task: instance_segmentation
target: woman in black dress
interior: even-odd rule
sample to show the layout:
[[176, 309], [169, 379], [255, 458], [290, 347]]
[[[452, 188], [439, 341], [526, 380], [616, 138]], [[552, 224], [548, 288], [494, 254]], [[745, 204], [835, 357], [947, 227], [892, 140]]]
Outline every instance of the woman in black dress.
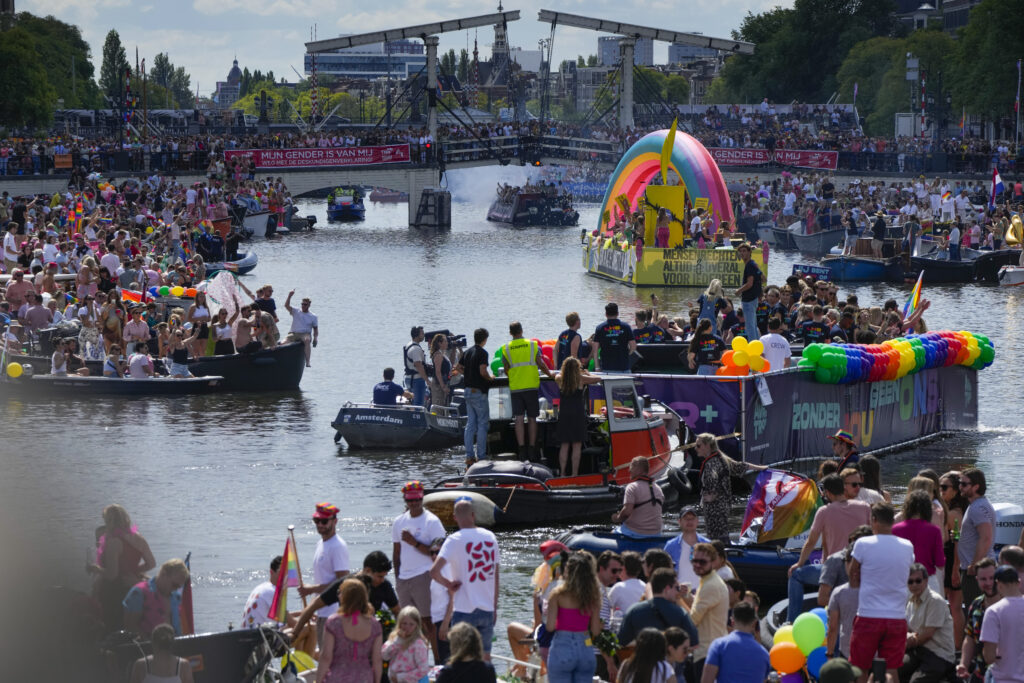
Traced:
[[[599, 378], [591, 375], [583, 368], [577, 358], [571, 357], [565, 359], [556, 378], [560, 391], [559, 413], [556, 434], [560, 442], [559, 459], [560, 476], [579, 476], [579, 471], [582, 443], [586, 436], [588, 417], [584, 395], [584, 386], [600, 382]], [[570, 444], [572, 448], [572, 475], [567, 475], [567, 467]]]

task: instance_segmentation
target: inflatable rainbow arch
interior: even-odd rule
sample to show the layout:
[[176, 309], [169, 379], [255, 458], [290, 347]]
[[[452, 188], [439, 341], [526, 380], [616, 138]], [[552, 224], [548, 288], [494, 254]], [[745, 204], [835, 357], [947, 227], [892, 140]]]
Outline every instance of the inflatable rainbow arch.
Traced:
[[[726, 183], [715, 161], [708, 151], [698, 140], [684, 132], [676, 131], [669, 166], [686, 186], [691, 203], [697, 198], [708, 198], [717, 227], [722, 220], [734, 224], [734, 217]], [[600, 230], [605, 210], [615, 216], [616, 198], [620, 195], [625, 195], [632, 209], [636, 210], [638, 201], [643, 196], [648, 185], [660, 172], [662, 149], [669, 130], [659, 130], [648, 134], [635, 143], [625, 154], [615, 170], [604, 198], [598, 220]]]

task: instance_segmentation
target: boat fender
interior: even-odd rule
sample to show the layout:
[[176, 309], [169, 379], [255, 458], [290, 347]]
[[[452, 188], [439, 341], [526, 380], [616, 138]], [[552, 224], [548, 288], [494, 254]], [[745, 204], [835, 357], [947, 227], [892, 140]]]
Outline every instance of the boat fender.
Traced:
[[676, 467], [668, 466], [668, 479], [672, 486], [680, 496], [688, 496], [693, 492], [688, 477]]
[[460, 497], [469, 497], [472, 501], [476, 522], [479, 526], [486, 527], [494, 526], [501, 512], [497, 505], [484, 495], [471, 491], [457, 488], [450, 490], [431, 492], [424, 497], [424, 507], [437, 516], [446, 528], [458, 528], [454, 518], [454, 504]]

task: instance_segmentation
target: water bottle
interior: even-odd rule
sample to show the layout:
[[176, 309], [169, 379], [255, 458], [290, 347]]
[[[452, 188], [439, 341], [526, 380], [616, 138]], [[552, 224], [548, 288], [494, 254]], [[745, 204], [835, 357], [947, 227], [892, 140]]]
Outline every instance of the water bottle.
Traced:
[[767, 679], [768, 683], [779, 683], [781, 679], [780, 680], [780, 676], [777, 672], [773, 671], [769, 674]]
[[954, 520], [954, 527], [951, 533], [952, 539], [954, 542], [958, 542], [960, 539], [960, 531], [959, 520]]

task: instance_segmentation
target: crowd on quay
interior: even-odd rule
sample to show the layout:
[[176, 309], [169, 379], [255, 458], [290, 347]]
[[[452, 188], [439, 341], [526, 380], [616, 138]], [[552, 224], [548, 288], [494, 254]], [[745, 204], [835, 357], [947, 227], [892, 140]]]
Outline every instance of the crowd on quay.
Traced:
[[[1019, 544], [995, 548], [995, 511], [987, 497], [985, 472], [973, 467], [940, 475], [926, 468], [908, 481], [902, 504], [893, 505], [876, 458], [858, 455], [853, 439], [842, 431], [833, 438], [832, 457], [821, 462], [817, 477], [826, 504], [818, 509], [799, 559], [789, 572], [790, 623], [805, 611], [804, 592], [817, 593], [816, 603], [827, 611], [827, 658], [818, 679], [827, 683], [866, 681], [876, 660], [884, 660], [885, 680], [918, 683], [958, 680], [1019, 682], [1024, 668], [1024, 601], [1020, 587], [1024, 553]], [[621, 683], [761, 683], [769, 679], [771, 637], [759, 627], [760, 601], [727, 558], [728, 528], [710, 512], [718, 488], [730, 496], [728, 475], [716, 485], [712, 468], [726, 472], [744, 466], [718, 451], [713, 434], [698, 437], [706, 488], [700, 506], [686, 505], [677, 514], [679, 533], [663, 549], [594, 555], [549, 539], [540, 545], [540, 562], [533, 575], [532, 620], [509, 622], [506, 630], [519, 675], [535, 651], [551, 683], [591, 681], [594, 675]], [[392, 523], [390, 556], [380, 549], [368, 553], [357, 572], [338, 527], [339, 507], [319, 502], [311, 517], [319, 538], [312, 556], [312, 580], [298, 589], [311, 602], [277, 623], [270, 611], [283, 563], [281, 555], [269, 562], [268, 580], [255, 587], [241, 609], [243, 629], [266, 624], [284, 629], [296, 648], [318, 655], [317, 683], [416, 683], [429, 675], [442, 683], [497, 680], [489, 655], [500, 613], [501, 549], [495, 534], [477, 526], [471, 500], [459, 498], [453, 507], [457, 530], [447, 535], [439, 518], [424, 508], [422, 484], [411, 480], [401, 488], [403, 511]], [[135, 663], [140, 682], [146, 670], [188, 683], [187, 675], [162, 641], [182, 632], [179, 603], [190, 574], [181, 559], [164, 561], [154, 578], [145, 576], [158, 565], [146, 541], [119, 505], [105, 507], [97, 541], [93, 596], [108, 631], [122, 629], [154, 640], [154, 654]], [[650, 515], [630, 505], [631, 494], [648, 488], [644, 458], [634, 460], [623, 509], [615, 517], [647, 533], [662, 533], [665, 521], [659, 509]]]
[[[7, 276], [0, 301], [0, 317], [5, 329], [4, 353], [38, 355], [41, 329], [61, 327], [51, 365], [53, 374], [87, 374], [86, 361], [102, 361], [104, 376], [146, 377], [154, 373], [152, 357], [167, 359], [165, 365], [173, 376], [188, 376], [187, 361], [190, 357], [248, 352], [274, 347], [283, 341], [302, 340], [308, 349], [317, 343], [318, 325], [307, 298], [293, 308], [291, 293], [283, 306], [292, 318], [290, 334], [283, 340], [272, 285], [263, 285], [254, 294], [236, 277], [238, 289], [250, 299], [220, 302], [216, 311], [201, 287], [209, 275], [207, 264], [237, 259], [240, 234], [232, 229], [225, 240], [211, 225], [229, 217], [229, 204], [277, 212], [283, 221], [291, 200], [281, 179], [227, 179], [185, 187], [174, 178], [154, 173], [147, 178], [105, 179], [94, 173], [66, 192], [25, 197], [0, 196], [0, 228], [3, 232], [3, 271]], [[190, 293], [171, 300], [151, 295], [165, 289]]]

